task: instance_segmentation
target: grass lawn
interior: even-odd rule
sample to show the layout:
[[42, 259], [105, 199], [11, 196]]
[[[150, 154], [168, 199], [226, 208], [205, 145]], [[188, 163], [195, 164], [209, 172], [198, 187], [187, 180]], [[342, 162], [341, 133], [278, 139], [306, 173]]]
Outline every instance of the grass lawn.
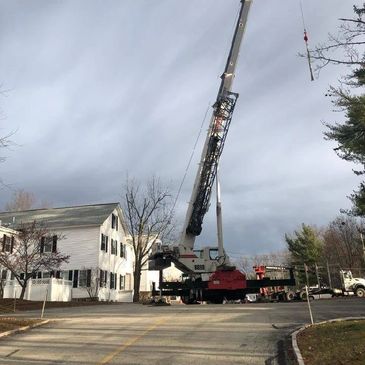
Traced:
[[365, 320], [352, 320], [350, 321], [332, 322], [310, 327], [301, 332], [297, 337], [298, 345], [306, 365], [365, 365]]
[[34, 324], [39, 322], [43, 320], [37, 319], [26, 319], [10, 317], [0, 317], [0, 333], [1, 333], [12, 330], [22, 327]]

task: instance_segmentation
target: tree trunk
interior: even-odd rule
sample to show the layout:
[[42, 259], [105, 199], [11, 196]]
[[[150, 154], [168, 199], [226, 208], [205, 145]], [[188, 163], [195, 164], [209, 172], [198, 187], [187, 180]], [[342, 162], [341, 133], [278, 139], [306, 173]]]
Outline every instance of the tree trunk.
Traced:
[[136, 263], [134, 273], [133, 272], [134, 280], [134, 287], [133, 302], [139, 302], [140, 298], [140, 290], [141, 272], [141, 266]]
[[24, 283], [24, 285], [22, 285], [22, 288], [21, 293], [19, 299], [24, 299], [25, 291], [26, 291], [27, 283]]

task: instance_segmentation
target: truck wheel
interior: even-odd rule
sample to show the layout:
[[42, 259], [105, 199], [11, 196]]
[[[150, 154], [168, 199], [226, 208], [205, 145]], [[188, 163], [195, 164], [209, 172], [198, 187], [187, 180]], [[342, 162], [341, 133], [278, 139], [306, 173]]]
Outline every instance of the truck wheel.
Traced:
[[355, 293], [358, 298], [359, 297], [364, 298], [365, 296], [365, 288], [359, 287], [355, 290]]

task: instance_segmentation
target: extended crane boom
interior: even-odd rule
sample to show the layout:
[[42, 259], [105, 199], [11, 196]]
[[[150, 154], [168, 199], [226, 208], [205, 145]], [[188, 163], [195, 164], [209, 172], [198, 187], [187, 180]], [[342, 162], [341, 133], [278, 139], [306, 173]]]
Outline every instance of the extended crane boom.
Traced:
[[231, 121], [238, 94], [231, 92], [231, 88], [238, 58], [241, 43], [245, 29], [249, 10], [251, 5], [252, 0], [241, 0], [241, 6], [224, 72], [221, 77], [221, 82], [216, 101], [213, 106], [213, 111], [207, 135], [203, 149], [189, 205], [186, 216], [183, 233], [179, 244], [189, 249], [193, 249], [196, 236], [200, 235], [204, 216], [208, 210], [212, 189], [216, 175], [217, 166], [222, 152]]
[[[241, 43], [245, 29], [248, 15], [252, 0], [241, 0], [241, 5], [229, 53], [221, 81], [216, 100], [213, 106], [213, 111], [209, 126], [193, 188], [179, 245], [170, 246], [162, 245], [153, 249], [149, 261], [149, 269], [154, 270], [161, 270], [171, 265], [172, 261], [183, 272], [193, 275], [201, 275], [214, 272], [220, 265], [229, 264], [222, 253], [224, 245], [220, 244], [220, 249], [207, 247], [199, 252], [193, 250], [195, 239], [201, 232], [203, 219], [208, 209], [219, 160], [222, 153], [232, 117], [238, 94], [231, 91], [235, 71]], [[219, 260], [223, 256], [223, 261]]]

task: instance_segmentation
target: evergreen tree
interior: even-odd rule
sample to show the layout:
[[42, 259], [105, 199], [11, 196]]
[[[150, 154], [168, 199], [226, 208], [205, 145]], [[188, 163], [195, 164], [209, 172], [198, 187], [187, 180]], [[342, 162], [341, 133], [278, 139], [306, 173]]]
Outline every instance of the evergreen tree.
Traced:
[[[314, 267], [321, 259], [323, 243], [316, 229], [303, 223], [300, 231], [295, 231], [293, 237], [285, 233], [285, 240], [288, 246], [288, 249], [291, 255], [292, 265], [297, 267], [298, 271], [298, 278], [300, 283], [304, 284], [305, 282], [304, 263], [308, 266], [313, 273]], [[316, 283], [315, 275], [310, 275], [310, 283]]]

